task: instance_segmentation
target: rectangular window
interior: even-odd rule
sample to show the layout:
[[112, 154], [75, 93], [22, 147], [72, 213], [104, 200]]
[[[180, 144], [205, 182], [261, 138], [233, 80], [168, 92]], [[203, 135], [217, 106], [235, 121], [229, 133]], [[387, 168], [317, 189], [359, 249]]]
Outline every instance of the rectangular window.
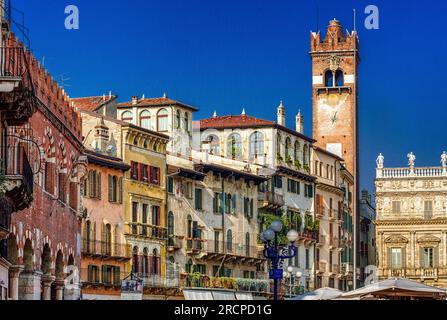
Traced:
[[402, 248], [391, 248], [391, 266], [393, 269], [397, 269], [402, 268]]
[[392, 213], [395, 214], [399, 214], [401, 211], [401, 201], [392, 201]]
[[424, 218], [427, 219], [432, 219], [433, 215], [433, 201], [429, 200], [425, 200], [427, 201], [424, 201]]
[[131, 161], [131, 179], [136, 180], [138, 180], [139, 173], [138, 172], [139, 166], [137, 162], [135, 162]]
[[214, 193], [213, 202], [213, 213], [216, 213], [220, 212], [218, 210], [218, 205], [219, 193]]
[[231, 199], [231, 212], [232, 214], [236, 214], [237, 206], [236, 200], [237, 196], [235, 195], [233, 195]]
[[170, 193], [174, 193], [174, 179], [172, 177], [168, 177], [167, 184], [167, 192]]
[[280, 176], [274, 176], [273, 181], [274, 187], [277, 188], [281, 189], [282, 187], [282, 177]]
[[71, 182], [69, 184], [69, 197], [70, 207], [75, 210], [77, 210], [78, 206], [78, 187], [77, 183]]
[[431, 247], [426, 247], [428, 248], [421, 248], [421, 267], [424, 268], [432, 268], [436, 267], [435, 262], [435, 249]]
[[310, 256], [309, 256], [310, 254], [309, 249], [306, 249], [305, 254], [305, 263], [306, 269], [309, 269], [310, 267]]
[[220, 233], [219, 231], [215, 231], [214, 234], [214, 251], [215, 253], [219, 253], [220, 251], [219, 245]]
[[148, 232], [147, 231], [148, 227], [146, 226], [148, 223], [148, 206], [147, 204], [143, 204], [142, 207], [142, 223], [146, 225], [143, 225], [142, 228], [142, 234], [145, 236], [147, 236]]
[[143, 164], [141, 165], [142, 175], [142, 180], [143, 182], [147, 182], [149, 181], [149, 177], [148, 166]]
[[160, 183], [160, 169], [157, 167], [150, 167], [150, 183], [152, 184], [159, 185]]
[[195, 191], [195, 209], [198, 210], [202, 210], [202, 189], [196, 188]]
[[66, 202], [66, 185], [67, 181], [66, 174], [64, 173], [59, 173], [58, 178], [58, 199], [64, 203]]
[[132, 234], [137, 234], [138, 214], [138, 202], [132, 202]]

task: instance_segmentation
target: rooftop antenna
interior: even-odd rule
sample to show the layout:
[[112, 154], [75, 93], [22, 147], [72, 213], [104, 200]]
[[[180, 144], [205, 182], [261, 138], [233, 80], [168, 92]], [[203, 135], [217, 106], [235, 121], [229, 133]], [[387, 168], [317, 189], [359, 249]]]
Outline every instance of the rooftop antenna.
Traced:
[[353, 12], [354, 27], [354, 31], [356, 34], [356, 10], [354, 7]]
[[316, 32], [320, 31], [319, 30], [319, 5], [318, 0], [315, 0], [316, 8]]

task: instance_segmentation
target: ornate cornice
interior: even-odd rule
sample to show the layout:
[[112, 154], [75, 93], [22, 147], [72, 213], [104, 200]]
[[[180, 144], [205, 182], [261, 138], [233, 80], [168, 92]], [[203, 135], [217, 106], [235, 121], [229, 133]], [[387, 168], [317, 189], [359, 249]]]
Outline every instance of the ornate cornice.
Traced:
[[440, 219], [433, 219], [429, 220], [421, 219], [406, 219], [384, 220], [377, 220], [374, 222], [376, 226], [382, 226], [413, 225], [445, 225], [447, 229], [447, 220], [446, 218], [442, 218]]

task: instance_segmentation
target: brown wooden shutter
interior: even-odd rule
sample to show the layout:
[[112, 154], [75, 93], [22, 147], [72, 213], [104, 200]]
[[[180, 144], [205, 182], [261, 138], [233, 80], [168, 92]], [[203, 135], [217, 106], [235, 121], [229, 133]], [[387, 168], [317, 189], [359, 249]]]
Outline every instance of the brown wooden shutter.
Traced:
[[99, 172], [97, 176], [98, 177], [97, 188], [97, 198], [100, 199], [101, 199], [101, 173]]
[[108, 178], [108, 198], [109, 202], [113, 202], [114, 199], [113, 194], [113, 178], [109, 173]]
[[118, 203], [122, 204], [123, 202], [123, 178], [121, 177], [119, 177], [117, 181], [118, 181], [117, 194], [118, 192], [117, 197]]

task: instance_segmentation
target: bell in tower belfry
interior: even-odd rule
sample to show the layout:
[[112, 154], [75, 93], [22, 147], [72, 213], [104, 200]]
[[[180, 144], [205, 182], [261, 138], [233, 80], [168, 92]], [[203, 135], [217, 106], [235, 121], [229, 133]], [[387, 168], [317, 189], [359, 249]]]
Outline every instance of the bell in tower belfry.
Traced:
[[319, 32], [311, 32], [310, 42], [312, 63], [313, 111], [313, 136], [318, 146], [331, 152], [343, 158], [347, 168], [352, 174], [356, 174], [358, 166], [358, 125], [357, 118], [358, 104], [357, 87], [359, 56], [357, 35], [355, 31], [343, 33], [343, 28], [338, 20], [334, 19], [329, 22], [324, 39]]

